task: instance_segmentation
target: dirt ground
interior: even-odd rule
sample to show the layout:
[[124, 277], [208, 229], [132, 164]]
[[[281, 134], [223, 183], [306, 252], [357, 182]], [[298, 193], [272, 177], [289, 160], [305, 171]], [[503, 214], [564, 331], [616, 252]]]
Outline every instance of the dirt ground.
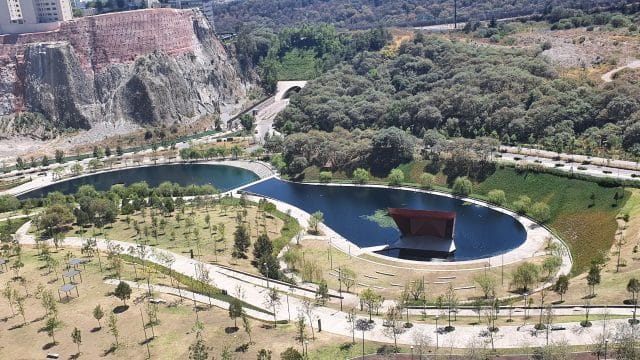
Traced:
[[[39, 260], [35, 249], [23, 247], [22, 260], [25, 266], [20, 272], [20, 276], [26, 279], [26, 288], [20, 284], [12, 270], [0, 273], [0, 281], [16, 290], [21, 297], [29, 293], [25, 303], [25, 325], [20, 314], [14, 315], [5, 297], [0, 298], [0, 335], [3, 340], [0, 344], [0, 359], [43, 359], [47, 353], [57, 353], [64, 359], [76, 358], [77, 348], [69, 335], [76, 326], [81, 332], [82, 339], [80, 359], [116, 358], [121, 359], [146, 359], [145, 331], [150, 339], [153, 330], [148, 326], [143, 330], [142, 315], [148, 323], [147, 304], [144, 291], [134, 289], [126, 310], [116, 315], [119, 333], [117, 350], [111, 349], [115, 340], [107, 325], [107, 317], [124, 303], [112, 295], [115, 286], [105, 284], [102, 279], [112, 275], [108, 269], [101, 273], [95, 260], [82, 269], [82, 282], [78, 285], [79, 297], [74, 292], [68, 300], [59, 301], [57, 291], [62, 284], [62, 278], [48, 272], [43, 261]], [[236, 349], [249, 342], [249, 337], [243, 330], [239, 321], [239, 331], [230, 331], [234, 324], [226, 310], [199, 304], [198, 318], [204, 325], [204, 337], [209, 348], [209, 355], [218, 359], [226, 347], [234, 359], [255, 359], [258, 351], [263, 347], [272, 350], [275, 359], [289, 346], [300, 349], [300, 343], [295, 339], [296, 333], [294, 324], [279, 324], [276, 329], [271, 328], [271, 324], [252, 319], [252, 342], [247, 352], [237, 352]], [[148, 342], [152, 359], [187, 359], [188, 347], [196, 340], [192, 328], [196, 320], [192, 301], [180, 302], [178, 298], [164, 294], [153, 294], [153, 298], [162, 298], [168, 303], [158, 305], [159, 324], [154, 327], [155, 338]], [[58, 306], [58, 317], [63, 325], [54, 333], [56, 344], [43, 328], [46, 322], [45, 311], [39, 299], [34, 296], [38, 284], [52, 290]], [[332, 347], [349, 340], [326, 333], [316, 333], [316, 341], [310, 341], [309, 352]], [[100, 304], [105, 314], [100, 327], [92, 314], [93, 308]], [[75, 250], [53, 250], [53, 256], [62, 260], [67, 252], [80, 256]], [[133, 270], [127, 265], [122, 279], [133, 278]], [[168, 279], [153, 277], [152, 283], [169, 283]]]

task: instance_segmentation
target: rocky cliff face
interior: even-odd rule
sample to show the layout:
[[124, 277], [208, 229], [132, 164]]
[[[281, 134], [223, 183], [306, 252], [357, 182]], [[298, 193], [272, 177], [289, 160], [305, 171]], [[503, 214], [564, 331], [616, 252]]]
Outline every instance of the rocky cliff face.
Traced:
[[236, 63], [215, 36], [212, 28], [200, 12], [192, 10], [150, 9], [83, 18], [64, 24], [55, 32], [0, 36], [0, 131], [5, 134], [20, 134], [43, 135], [51, 131], [67, 129], [89, 129], [99, 123], [166, 124], [186, 122], [205, 114], [227, 115], [237, 110], [252, 82], [239, 72]]

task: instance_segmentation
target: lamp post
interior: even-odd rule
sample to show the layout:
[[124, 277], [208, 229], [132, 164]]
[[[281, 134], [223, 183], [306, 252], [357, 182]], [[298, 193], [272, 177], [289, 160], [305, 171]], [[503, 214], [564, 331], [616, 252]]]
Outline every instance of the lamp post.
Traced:
[[342, 284], [342, 280], [341, 267], [339, 267], [338, 270], [339, 291], [340, 299], [340, 311], [343, 311], [343, 300], [341, 284]]
[[528, 293], [526, 292], [523, 294], [524, 298], [524, 322], [523, 326], [524, 325], [526, 324], [527, 314], [528, 303], [527, 302]]
[[268, 269], [266, 261], [265, 263], [264, 261], [263, 265], [265, 269], [266, 276], [266, 280], [267, 288], [269, 288], [269, 269]]
[[410, 347], [411, 351], [411, 359], [413, 360], [414, 359], [413, 354], [414, 346], [413, 345]]
[[436, 328], [436, 355], [439, 347], [439, 337], [438, 322], [439, 316], [437, 315], [435, 316]]
[[607, 358], [607, 352], [609, 339], [605, 339], [605, 343], [604, 356], [604, 360], [608, 359]]
[[304, 355], [307, 356], [308, 356], [308, 345], [309, 341], [308, 340], [304, 340]]

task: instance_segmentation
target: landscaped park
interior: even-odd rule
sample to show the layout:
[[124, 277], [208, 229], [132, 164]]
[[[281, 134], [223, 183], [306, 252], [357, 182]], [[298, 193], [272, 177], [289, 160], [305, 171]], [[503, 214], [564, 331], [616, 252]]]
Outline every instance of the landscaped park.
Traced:
[[[430, 355], [508, 354], [581, 351], [602, 355], [606, 347], [623, 351], [628, 344], [634, 300], [640, 291], [636, 215], [640, 208], [637, 189], [502, 164], [480, 182], [461, 178], [449, 184], [443, 171], [429, 173], [429, 163], [418, 159], [399, 168], [403, 179], [376, 177], [365, 171], [329, 174], [308, 167], [303, 183], [291, 183], [263, 170], [250, 185], [243, 179], [235, 185], [226, 178], [222, 191], [216, 189], [217, 178], [180, 184], [151, 179], [147, 182], [121, 183], [115, 171], [87, 176], [81, 186], [52, 188], [41, 198], [29, 199], [29, 193], [0, 197], [3, 268], [2, 335], [6, 340], [0, 352], [9, 358], [55, 356], [79, 358], [261, 358], [302, 355], [312, 359], [348, 358], [378, 352]], [[460, 237], [461, 241], [475, 241], [477, 256], [442, 259], [408, 257], [383, 250], [390, 240], [368, 239], [373, 234], [398, 234], [392, 220], [377, 203], [355, 202], [379, 193], [393, 207], [396, 201], [417, 201], [418, 206], [451, 206], [489, 226], [476, 237]], [[483, 249], [481, 240], [491, 241], [492, 220], [512, 226], [514, 232], [493, 231], [493, 236], [519, 236], [500, 250]], [[269, 169], [269, 164], [237, 160], [232, 166], [260, 167]], [[157, 168], [177, 174], [188, 164]], [[476, 225], [460, 216], [457, 228]], [[213, 161], [200, 164], [205, 167], [229, 166]], [[336, 215], [314, 195], [335, 206]], [[349, 225], [364, 236], [351, 235]]]

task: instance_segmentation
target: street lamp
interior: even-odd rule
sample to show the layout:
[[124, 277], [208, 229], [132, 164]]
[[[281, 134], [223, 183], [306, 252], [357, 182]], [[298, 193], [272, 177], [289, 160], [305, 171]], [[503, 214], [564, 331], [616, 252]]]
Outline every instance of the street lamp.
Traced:
[[267, 288], [269, 288], [269, 270], [267, 266], [267, 264], [265, 261], [263, 264], [265, 270], [266, 276], [266, 280]]
[[526, 292], [523, 294], [524, 298], [524, 324], [522, 325], [526, 324], [527, 314], [528, 303], [527, 302], [527, 298], [529, 294]]
[[605, 339], [605, 343], [604, 356], [604, 360], [608, 359], [607, 358], [607, 351], [609, 339]]
[[410, 347], [411, 351], [411, 359], [413, 360], [414, 359], [413, 354], [414, 346], [413, 345]]
[[436, 326], [436, 354], [439, 346], [439, 337], [438, 322], [439, 316], [437, 315], [435, 316]]
[[308, 340], [304, 340], [304, 352], [305, 356], [308, 356], [308, 345], [309, 341]]

